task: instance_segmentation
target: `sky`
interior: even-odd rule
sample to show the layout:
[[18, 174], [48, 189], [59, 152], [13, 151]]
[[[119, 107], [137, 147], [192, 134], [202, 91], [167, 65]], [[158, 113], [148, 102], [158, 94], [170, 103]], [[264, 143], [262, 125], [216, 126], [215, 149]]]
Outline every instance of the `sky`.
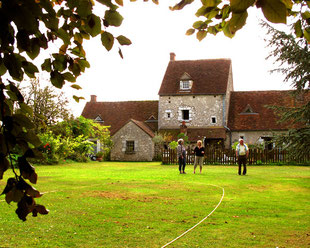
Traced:
[[[269, 73], [274, 67], [271, 61], [265, 59], [269, 53], [264, 40], [266, 38], [265, 31], [258, 24], [262, 15], [260, 11], [253, 7], [250, 8], [247, 23], [242, 29], [238, 31], [233, 40], [220, 33], [216, 36], [208, 35], [203, 41], [199, 42], [195, 35], [189, 36], [185, 35], [186, 30], [190, 28], [194, 22], [199, 19], [194, 15], [200, 5], [200, 1], [196, 1], [191, 5], [180, 11], [170, 11], [169, 7], [178, 2], [177, 0], [167, 1], [160, 1], [159, 5], [153, 4], [151, 0], [147, 2], [140, 1], [132, 2], [127, 1], [118, 9], [124, 20], [121, 27], [106, 30], [112, 32], [114, 36], [123, 34], [133, 42], [131, 46], [122, 46], [123, 60], [118, 54], [119, 45], [115, 43], [114, 47], [109, 53], [101, 44], [99, 35], [91, 40], [83, 43], [87, 58], [91, 65], [76, 81], [83, 89], [78, 91], [65, 87], [66, 94], [70, 99], [73, 94], [86, 98], [77, 103], [72, 100], [70, 106], [75, 116], [80, 115], [86, 102], [90, 100], [90, 95], [96, 95], [98, 101], [159, 100], [158, 92], [168, 64], [171, 51], [176, 54], [176, 60], [190, 60], [224, 58], [230, 58], [232, 63], [234, 90], [239, 91], [270, 90], [283, 90], [290, 89], [290, 85], [283, 82], [283, 76]], [[96, 3], [95, 10], [97, 14], [104, 11], [100, 4]], [[281, 28], [282, 23], [275, 26]]]

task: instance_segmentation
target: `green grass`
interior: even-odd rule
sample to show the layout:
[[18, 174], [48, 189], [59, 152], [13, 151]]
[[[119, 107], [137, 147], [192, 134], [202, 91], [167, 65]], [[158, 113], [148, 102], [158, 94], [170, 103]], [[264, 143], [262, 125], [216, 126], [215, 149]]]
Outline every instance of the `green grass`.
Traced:
[[[225, 189], [225, 196], [220, 206], [214, 213], [195, 229], [168, 247], [309, 247], [310, 241], [310, 167], [288, 166], [248, 166], [248, 176], [237, 176], [237, 166], [205, 166], [202, 174], [192, 174], [193, 166], [187, 166], [187, 175], [179, 175], [177, 166], [167, 166], [156, 163], [141, 163], [94, 162], [85, 164], [70, 164], [55, 166], [36, 166], [39, 177], [36, 188], [42, 192], [48, 192], [41, 198], [36, 201], [46, 206], [50, 211], [49, 215], [35, 217], [28, 216], [26, 222], [20, 221], [15, 213], [16, 203], [9, 205], [4, 201], [4, 196], [0, 196], [0, 247], [148, 247], [161, 247], [193, 226], [210, 213], [222, 198], [222, 189], [211, 185], [217, 185]], [[7, 171], [5, 180], [0, 181], [0, 188], [3, 189], [10, 172]]]

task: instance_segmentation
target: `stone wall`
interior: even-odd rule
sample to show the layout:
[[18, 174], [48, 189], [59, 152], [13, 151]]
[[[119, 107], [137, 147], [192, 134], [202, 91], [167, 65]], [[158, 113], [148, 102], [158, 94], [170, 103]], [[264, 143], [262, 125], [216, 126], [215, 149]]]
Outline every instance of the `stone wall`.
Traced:
[[[158, 118], [159, 122], [159, 129], [168, 128], [179, 128], [182, 121], [181, 115], [183, 110], [189, 110], [189, 120], [185, 122], [188, 127], [195, 127], [199, 128], [214, 127], [223, 126], [223, 104], [225, 100], [223, 95], [185, 95], [180, 96], [159, 96], [159, 114]], [[216, 123], [212, 123], [212, 117], [216, 117]]]
[[278, 134], [282, 132], [280, 131], [275, 132], [269, 131], [237, 131], [239, 132], [233, 131], [232, 134], [232, 144], [237, 141], [238, 141], [241, 136], [243, 136], [244, 139], [247, 144], [260, 144], [263, 140], [262, 141], [261, 137], [268, 137], [272, 138], [274, 133]]
[[[114, 134], [112, 138], [114, 145], [111, 151], [111, 160], [116, 161], [152, 161], [154, 154], [154, 145], [151, 137], [135, 124], [132, 122], [128, 122], [125, 126], [121, 128], [118, 132]], [[126, 141], [134, 141], [135, 147], [135, 151], [132, 153], [126, 153]]]

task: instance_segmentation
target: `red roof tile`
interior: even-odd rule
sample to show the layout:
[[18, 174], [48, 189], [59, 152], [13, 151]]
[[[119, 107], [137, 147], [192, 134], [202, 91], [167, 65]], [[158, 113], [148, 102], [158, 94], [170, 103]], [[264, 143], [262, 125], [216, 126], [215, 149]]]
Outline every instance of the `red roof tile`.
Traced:
[[[226, 132], [225, 128], [187, 128], [187, 135], [189, 139], [189, 141], [194, 142], [196, 142], [198, 140], [202, 140], [204, 137], [208, 139], [226, 139]], [[173, 140], [177, 140], [177, 136], [180, 132], [180, 129], [162, 129], [158, 132], [161, 134], [171, 134]]]
[[131, 121], [137, 125], [139, 127], [152, 138], [156, 135], [154, 133], [148, 125], [141, 121], [136, 121], [138, 120], [131, 119]]
[[299, 103], [291, 95], [292, 91], [250, 91], [246, 92], [232, 92], [230, 101], [229, 114], [228, 126], [232, 131], [241, 130], [253, 131], [264, 130], [283, 130], [288, 129], [293, 127], [288, 123], [278, 123], [280, 117], [275, 114], [274, 110], [266, 107], [266, 105], [273, 106], [293, 106]]
[[[174, 61], [170, 61], [165, 74], [158, 95], [169, 95], [198, 94], [225, 94], [227, 87], [229, 75], [231, 68], [231, 59], [210, 59], [208, 60], [194, 60]], [[180, 79], [184, 74], [185, 72], [190, 76], [193, 81], [193, 86], [190, 92], [184, 92], [180, 91]]]
[[152, 116], [158, 119], [158, 101], [126, 101], [122, 102], [87, 102], [82, 112], [82, 116], [89, 119], [95, 119], [99, 114], [104, 122], [102, 125], [111, 126], [110, 131], [112, 136], [113, 135], [131, 119], [134, 119], [138, 121], [144, 121], [148, 120]]

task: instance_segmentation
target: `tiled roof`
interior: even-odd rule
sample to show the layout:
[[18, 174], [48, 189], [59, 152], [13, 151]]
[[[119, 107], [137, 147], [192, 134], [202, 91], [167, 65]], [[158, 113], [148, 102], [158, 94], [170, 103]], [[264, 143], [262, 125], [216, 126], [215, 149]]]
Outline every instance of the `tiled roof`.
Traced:
[[230, 101], [229, 114], [228, 126], [232, 131], [243, 130], [247, 131], [270, 130], [283, 130], [288, 129], [293, 127], [288, 123], [280, 123], [277, 121], [281, 118], [275, 114], [274, 110], [266, 107], [266, 105], [273, 106], [285, 106], [292, 107], [301, 102], [295, 100], [291, 95], [292, 91], [249, 91], [247, 92], [232, 92]]
[[[158, 95], [173, 95], [196, 94], [225, 94], [226, 92], [231, 66], [231, 59], [210, 59], [208, 60], [194, 60], [174, 61], [170, 61], [165, 74]], [[184, 73], [188, 74], [193, 81], [193, 85], [190, 92], [180, 91], [180, 80]]]
[[152, 131], [151, 128], [146, 124], [144, 123], [146, 122], [139, 121], [132, 119], [130, 120], [137, 125], [139, 127], [152, 138], [155, 136], [153, 129]]
[[110, 131], [112, 135], [128, 122], [130, 119], [134, 119], [138, 121], [144, 121], [148, 120], [153, 115], [157, 120], [158, 116], [158, 101], [135, 101], [113, 102], [96, 102], [87, 102], [82, 112], [82, 116], [89, 119], [95, 119], [99, 114], [104, 122], [102, 125], [111, 126]]
[[[194, 142], [196, 142], [198, 140], [202, 140], [204, 137], [208, 139], [226, 139], [226, 132], [225, 128], [187, 128], [187, 135], [189, 139], [189, 141]], [[173, 140], [177, 140], [177, 136], [180, 132], [180, 129], [160, 129], [159, 133], [164, 134], [171, 134]]]

